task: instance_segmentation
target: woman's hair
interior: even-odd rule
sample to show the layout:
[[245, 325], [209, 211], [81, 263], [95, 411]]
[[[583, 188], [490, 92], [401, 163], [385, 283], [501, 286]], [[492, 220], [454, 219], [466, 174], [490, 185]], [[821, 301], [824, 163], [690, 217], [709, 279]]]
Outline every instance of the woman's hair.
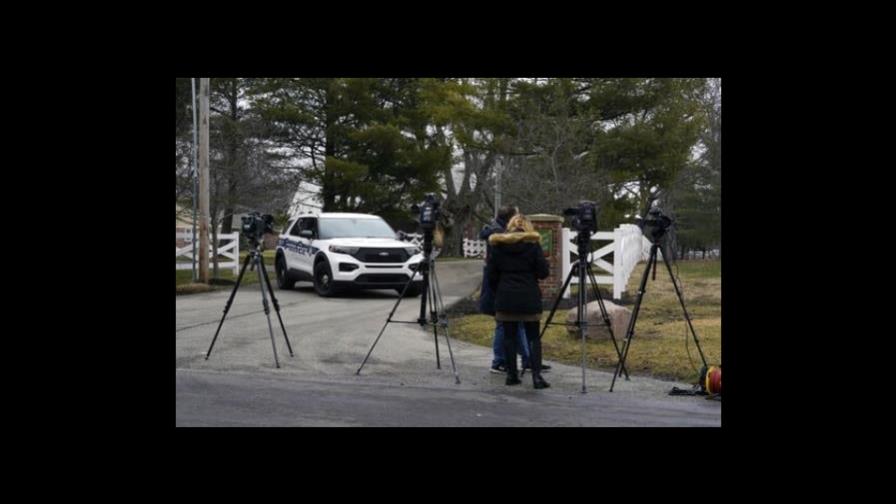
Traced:
[[534, 228], [530, 221], [526, 217], [524, 214], [518, 213], [511, 218], [507, 226], [507, 232], [514, 232], [518, 231], [527, 232], [534, 232]]

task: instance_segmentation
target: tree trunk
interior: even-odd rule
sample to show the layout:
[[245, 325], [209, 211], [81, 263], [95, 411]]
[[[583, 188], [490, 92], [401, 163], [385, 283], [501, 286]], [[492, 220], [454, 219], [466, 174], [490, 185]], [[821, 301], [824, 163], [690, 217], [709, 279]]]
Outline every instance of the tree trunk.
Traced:
[[463, 233], [456, 224], [452, 230], [451, 237], [447, 244], [448, 248], [446, 255], [457, 257], [463, 257], [463, 240], [464, 238]]
[[232, 233], [233, 218], [234, 208], [230, 207], [224, 210], [225, 214], [222, 219], [222, 224], [221, 228], [223, 234], [227, 234]]

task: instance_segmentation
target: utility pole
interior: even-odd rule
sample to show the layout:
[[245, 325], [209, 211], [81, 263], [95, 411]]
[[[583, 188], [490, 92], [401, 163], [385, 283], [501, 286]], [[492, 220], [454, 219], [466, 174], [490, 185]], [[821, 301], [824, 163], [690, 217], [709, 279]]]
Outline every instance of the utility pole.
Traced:
[[209, 78], [200, 78], [200, 84], [199, 133], [200, 137], [199, 150], [199, 201], [200, 217], [199, 240], [199, 282], [208, 283], [209, 279], [209, 181]]
[[197, 198], [198, 186], [197, 159], [197, 110], [195, 78], [191, 78], [192, 100], [193, 127], [192, 162], [191, 172], [192, 186], [192, 201], [193, 205], [192, 214], [192, 234], [191, 238], [192, 246], [192, 281], [194, 284], [197, 280], [197, 270], [196, 266], [197, 260]]

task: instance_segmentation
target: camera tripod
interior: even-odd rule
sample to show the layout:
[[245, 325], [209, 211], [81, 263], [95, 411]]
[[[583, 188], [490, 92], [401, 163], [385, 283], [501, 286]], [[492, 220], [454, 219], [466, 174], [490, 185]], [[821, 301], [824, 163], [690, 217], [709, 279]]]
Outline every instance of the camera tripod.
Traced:
[[280, 369], [270, 316], [270, 310], [266, 294], [269, 293], [279, 320], [287, 346], [289, 350], [290, 357], [294, 356], [280, 313], [280, 307], [268, 278], [259, 243], [255, 242], [250, 244], [251, 248], [241, 268], [238, 278], [224, 309], [224, 313], [204, 359], [207, 361], [209, 357], [240, 284], [247, 267], [251, 264], [258, 273], [264, 311], [267, 319], [276, 367]]
[[[653, 233], [653, 242], [645, 270], [642, 277], [636, 300], [623, 343], [623, 350], [611, 383], [610, 392], [612, 392], [616, 379], [619, 374], [620, 368], [624, 369], [624, 363], [630, 348], [635, 326], [645, 292], [647, 280], [652, 268], [654, 281], [656, 277], [657, 256], [661, 246], [665, 244], [665, 228], [661, 227]], [[663, 261], [669, 274], [676, 294], [683, 310], [685, 318], [705, 368], [707, 363], [689, 315], [685, 306], [683, 298], [665, 253], [663, 253]]]
[[[573, 275], [577, 275], [579, 288], [577, 295], [577, 314], [575, 324], [579, 329], [582, 339], [582, 386], [581, 393], [586, 393], [585, 376], [585, 343], [587, 331], [587, 289], [589, 282], [594, 296], [598, 302], [603, 322], [609, 333], [618, 357], [623, 358], [612, 329], [612, 325], [601, 294], [598, 288], [596, 279], [590, 263], [587, 259], [591, 235], [591, 231], [579, 231], [576, 238], [578, 259], [571, 269], [562, 287], [555, 300], [541, 334], [542, 338], [549, 325], [569, 325], [565, 323], [551, 323], [563, 295], [570, 283]], [[623, 366], [622, 370], [625, 374], [627, 380], [629, 379], [627, 371]]]
[[[438, 338], [439, 328], [442, 328], [448, 349], [456, 384], [460, 383], [450, 343], [450, 338], [448, 330], [448, 323], [442, 298], [438, 279], [435, 268], [435, 262], [431, 255], [432, 251], [432, 230], [424, 230], [423, 260], [408, 280], [401, 292], [386, 321], [356, 373], [358, 376], [389, 323], [398, 323], [419, 324], [424, 330], [428, 324], [432, 326], [434, 339], [437, 369], [441, 369], [440, 362]], [[420, 314], [417, 321], [407, 321], [391, 320], [394, 314], [418, 272], [423, 277], [423, 289], [421, 295]], [[428, 300], [430, 305], [429, 320], [426, 315]]]

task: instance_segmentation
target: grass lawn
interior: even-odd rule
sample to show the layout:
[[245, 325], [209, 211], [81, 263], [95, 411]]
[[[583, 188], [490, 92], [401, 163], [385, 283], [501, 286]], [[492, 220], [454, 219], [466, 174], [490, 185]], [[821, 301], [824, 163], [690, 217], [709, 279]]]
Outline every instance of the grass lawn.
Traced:
[[[264, 250], [262, 253], [264, 260], [265, 265], [268, 266], [273, 267], [274, 263], [276, 250]], [[249, 251], [240, 251], [240, 261], [241, 265], [243, 260], [244, 261]], [[272, 270], [269, 267], [268, 270]]]
[[[186, 270], [176, 270], [176, 295], [182, 295], [206, 292], [223, 289], [228, 290], [232, 288], [236, 280], [236, 276], [231, 269], [219, 269], [218, 281], [212, 280], [212, 285], [208, 285], [199, 283], [192, 283], [192, 270], [188, 269]], [[272, 285], [276, 286], [276, 274], [274, 268], [274, 250], [263, 251], [264, 261], [267, 269], [268, 277]], [[257, 272], [251, 270], [247, 270], [243, 278], [241, 285], [249, 285], [258, 283], [258, 277]], [[240, 255], [240, 268], [242, 263], [248, 252], [242, 252]], [[212, 274], [212, 265], [210, 264], [210, 277]], [[228, 261], [228, 259], [221, 257], [221, 261]]]
[[[661, 262], [655, 280], [649, 278], [626, 364], [630, 375], [646, 375], [689, 382], [696, 381], [701, 363], [668, 274]], [[679, 275], [686, 305], [709, 365], [721, 363], [721, 260], [679, 261]], [[569, 334], [565, 327], [551, 325], [542, 340], [545, 359], [576, 365], [581, 364], [581, 339]], [[495, 322], [492, 317], [485, 315], [469, 315], [452, 320], [451, 335], [463, 340], [491, 347]], [[611, 341], [590, 341], [586, 341], [586, 362], [589, 367], [611, 370], [615, 365], [617, 357]], [[646, 263], [641, 263], [632, 273], [622, 304], [632, 310], [636, 294]], [[565, 320], [566, 311], [558, 310], [553, 320], [559, 322]], [[617, 341], [621, 344], [624, 335], [616, 334]], [[611, 298], [602, 288], [606, 300]]]

